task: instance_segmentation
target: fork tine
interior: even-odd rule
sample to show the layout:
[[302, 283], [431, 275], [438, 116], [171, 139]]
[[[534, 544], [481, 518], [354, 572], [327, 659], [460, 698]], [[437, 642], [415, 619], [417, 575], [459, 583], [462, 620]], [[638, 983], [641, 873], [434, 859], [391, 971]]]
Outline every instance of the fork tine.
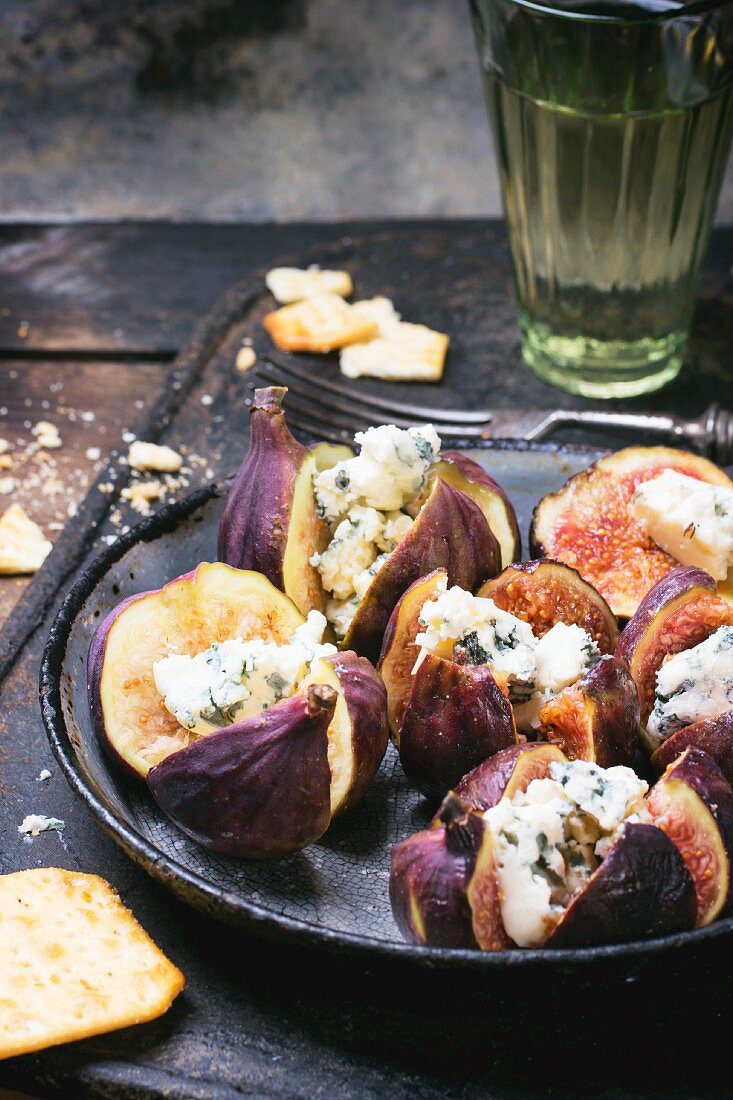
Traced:
[[444, 410], [414, 404], [397, 402], [362, 393], [357, 394], [344, 385], [321, 378], [315, 383], [310, 373], [271, 354], [267, 354], [264, 358], [272, 366], [289, 376], [311, 386], [317, 385], [319, 392], [323, 391], [379, 411], [411, 418], [410, 423], [420, 420], [428, 422], [486, 426], [491, 420], [491, 413], [487, 410]]
[[[316, 435], [322, 426], [339, 429], [352, 434], [360, 429], [365, 425], [357, 423], [359, 418], [369, 426], [374, 423], [374, 417], [358, 411], [355, 419], [347, 408], [343, 409], [333, 401], [328, 409], [319, 396], [300, 388], [298, 383], [289, 387], [288, 407], [313, 423]], [[488, 437], [487, 429], [472, 425], [442, 423], [438, 425], [443, 435], [455, 438], [484, 439]], [[271, 365], [264, 370], [260, 364], [256, 371], [269, 381], [283, 382], [278, 373]], [[395, 417], [389, 418], [406, 426], [413, 426], [414, 422]], [[342, 411], [346, 415], [339, 415]]]
[[[355, 429], [354, 421], [370, 425], [375, 424], [375, 411], [364, 408], [346, 398], [336, 398], [316, 391], [314, 386], [312, 393], [303, 383], [284, 377], [281, 372], [270, 363], [260, 363], [257, 372], [267, 380], [287, 384], [290, 394], [307, 400], [317, 405], [319, 410], [330, 409], [337, 413], [344, 413], [352, 417], [350, 424], [341, 425], [351, 430]], [[415, 425], [415, 419], [409, 419], [389, 413], [390, 421], [398, 427], [407, 428]], [[288, 403], [293, 406], [292, 396]]]

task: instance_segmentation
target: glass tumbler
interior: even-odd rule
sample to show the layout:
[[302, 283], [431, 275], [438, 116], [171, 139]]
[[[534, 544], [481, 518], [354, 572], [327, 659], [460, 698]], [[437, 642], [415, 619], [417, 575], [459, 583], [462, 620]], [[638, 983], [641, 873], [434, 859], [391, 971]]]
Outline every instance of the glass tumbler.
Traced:
[[524, 359], [539, 377], [567, 391], [595, 397], [633, 396], [655, 390], [676, 376], [681, 366], [701, 266], [729, 151], [733, 121], [733, 1], [679, 3], [674, 0], [557, 0], [546, 4], [522, 0], [470, 0], [495, 144], [516, 281]]

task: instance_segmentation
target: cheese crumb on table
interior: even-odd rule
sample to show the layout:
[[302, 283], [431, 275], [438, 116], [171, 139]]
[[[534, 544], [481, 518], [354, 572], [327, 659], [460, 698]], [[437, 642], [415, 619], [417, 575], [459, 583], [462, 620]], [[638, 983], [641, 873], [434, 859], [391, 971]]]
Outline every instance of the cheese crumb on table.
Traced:
[[286, 267], [273, 269], [266, 274], [265, 281], [268, 288], [279, 303], [288, 304], [326, 293], [334, 294], [346, 298], [354, 292], [351, 277], [347, 271], [322, 270], [315, 265], [306, 269], [290, 268]]
[[18, 827], [18, 831], [22, 834], [29, 835], [35, 838], [43, 832], [50, 831], [62, 832], [66, 826], [63, 820], [43, 815], [31, 814], [25, 817], [23, 821]]
[[53, 424], [47, 421], [38, 421], [32, 429], [38, 447], [48, 449], [56, 449], [62, 447], [62, 442], [57, 427]]
[[257, 357], [253, 347], [247, 345], [240, 348], [236, 355], [235, 364], [237, 370], [243, 373], [247, 372], [256, 364]]
[[183, 463], [182, 456], [168, 446], [155, 444], [137, 440], [129, 446], [128, 461], [130, 466], [140, 471], [175, 472], [179, 470]]

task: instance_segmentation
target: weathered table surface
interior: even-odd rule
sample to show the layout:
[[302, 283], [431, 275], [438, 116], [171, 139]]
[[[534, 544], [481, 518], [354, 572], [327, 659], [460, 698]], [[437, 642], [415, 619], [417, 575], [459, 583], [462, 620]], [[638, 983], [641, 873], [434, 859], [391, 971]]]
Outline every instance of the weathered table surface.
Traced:
[[[0, 871], [51, 863], [105, 874], [189, 977], [188, 990], [167, 1017], [153, 1025], [5, 1063], [0, 1082], [38, 1094], [199, 1097], [272, 1096], [509, 1097], [600, 1094], [617, 1097], [718, 1095], [717, 1077], [725, 1054], [727, 994], [710, 999], [705, 988], [665, 989], [659, 1005], [629, 996], [604, 1003], [604, 991], [552, 990], [552, 1005], [525, 1005], [520, 990], [463, 989], [409, 973], [362, 972], [341, 958], [275, 948], [228, 931], [183, 907], [130, 863], [73, 799], [49, 753], [34, 700], [38, 655], [58, 594], [38, 577], [10, 613], [26, 582], [0, 579], [0, 620], [8, 619], [0, 641], [0, 670], [7, 669], [0, 693]], [[145, 417], [166, 380], [167, 367], [200, 313], [251, 268], [353, 236], [364, 236], [364, 247], [420, 250], [446, 258], [445, 295], [459, 352], [474, 355], [477, 375], [466, 398], [506, 411], [503, 425], [522, 424], [511, 410], [588, 404], [556, 393], [520, 367], [506, 243], [498, 223], [456, 222], [362, 226], [177, 226], [165, 224], [0, 229], [0, 436], [12, 440], [18, 498], [53, 537], [96, 475], [110, 450]], [[693, 415], [711, 400], [732, 401], [730, 349], [733, 332], [733, 230], [717, 231], [700, 297], [688, 370], [654, 405]], [[58, 423], [64, 446], [53, 453], [53, 493], [35, 455], [25, 455], [33, 424], [42, 418]], [[52, 833], [27, 844], [18, 838], [16, 823], [35, 808], [74, 821], [63, 843]], [[471, 309], [460, 310], [467, 293], [460, 257], [475, 271], [477, 250], [485, 250], [486, 299], [472, 288]], [[632, 1045], [644, 1055], [646, 1068], [641, 1078], [626, 1056]], [[25, 642], [14, 625], [35, 615]], [[55, 773], [47, 785], [35, 781], [46, 765]], [[206, 441], [191, 439], [191, 450], [206, 452]], [[205, 480], [209, 472], [203, 463], [192, 480]], [[211, 455], [213, 472], [227, 472]]]

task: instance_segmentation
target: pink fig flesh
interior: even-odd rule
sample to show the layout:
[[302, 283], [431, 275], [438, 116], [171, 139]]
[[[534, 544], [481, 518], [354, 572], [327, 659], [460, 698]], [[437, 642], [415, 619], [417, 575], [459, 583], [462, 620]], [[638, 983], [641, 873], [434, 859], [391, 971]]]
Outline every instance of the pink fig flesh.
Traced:
[[505, 491], [480, 465], [460, 451], [445, 451], [435, 472], [449, 484], [467, 494], [477, 503], [487, 520], [500, 545], [502, 566], [506, 566], [521, 556], [521, 539], [515, 511]]

